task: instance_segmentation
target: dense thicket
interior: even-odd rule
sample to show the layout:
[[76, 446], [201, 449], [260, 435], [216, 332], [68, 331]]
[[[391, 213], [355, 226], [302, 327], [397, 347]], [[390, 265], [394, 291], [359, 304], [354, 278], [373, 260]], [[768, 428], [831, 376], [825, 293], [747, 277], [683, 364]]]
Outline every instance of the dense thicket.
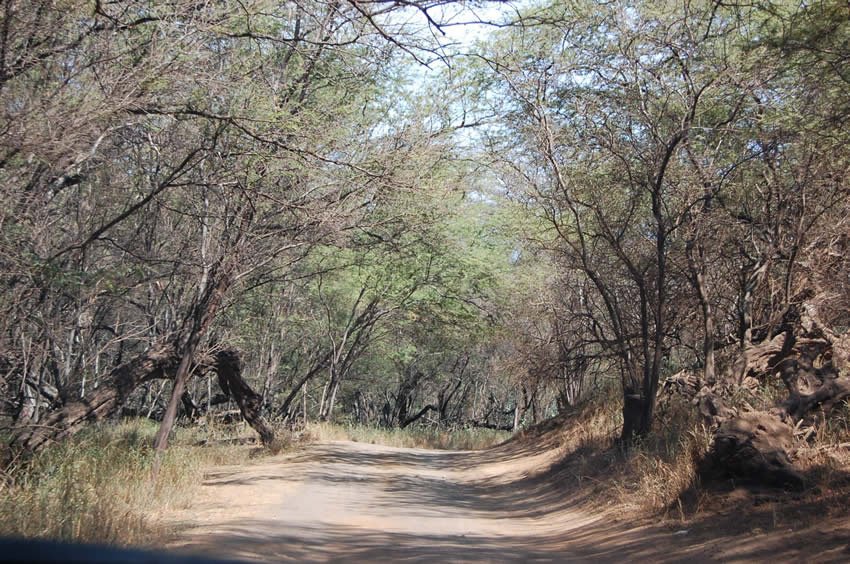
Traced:
[[519, 29], [508, 29], [477, 58], [480, 71], [501, 94], [496, 112], [505, 118], [488, 138], [506, 184], [529, 210], [530, 238], [554, 257], [557, 273], [553, 288], [552, 331], [560, 366], [569, 369], [568, 378], [617, 373], [621, 381], [624, 444], [652, 430], [655, 403], [662, 381], [684, 382], [710, 423], [727, 422], [722, 432], [739, 429], [732, 448], [720, 457], [731, 464], [739, 446], [753, 443], [756, 425], [728, 422], [736, 416], [729, 399], [781, 383], [787, 391], [768, 418], [780, 419], [794, 427], [841, 403], [850, 393], [848, 353], [848, 231], [850, 156], [847, 147], [850, 13], [843, 2], [774, 2], [757, 5], [677, 2], [560, 2], [525, 12]]
[[508, 268], [508, 251], [492, 228], [483, 203], [463, 199], [470, 169], [451, 146], [452, 119], [439, 119], [431, 98], [415, 94], [407, 67], [442, 57], [424, 31], [433, 24], [425, 4], [402, 9], [397, 4], [324, 1], [270, 2], [28, 2], [4, 1], [0, 62], [2, 210], [0, 214], [0, 257], [2, 276], [0, 355], [3, 411], [14, 419], [16, 446], [31, 450], [76, 431], [84, 422], [113, 415], [119, 407], [165, 420], [157, 445], [163, 448], [177, 412], [197, 416], [244, 386], [213, 387], [209, 372], [219, 369], [216, 350], [238, 347], [250, 393], [258, 393], [268, 416], [331, 418], [343, 398], [346, 412], [362, 422], [408, 425], [425, 405], [433, 407], [440, 420], [506, 426], [503, 386], [486, 378], [486, 334], [498, 313], [500, 273]]

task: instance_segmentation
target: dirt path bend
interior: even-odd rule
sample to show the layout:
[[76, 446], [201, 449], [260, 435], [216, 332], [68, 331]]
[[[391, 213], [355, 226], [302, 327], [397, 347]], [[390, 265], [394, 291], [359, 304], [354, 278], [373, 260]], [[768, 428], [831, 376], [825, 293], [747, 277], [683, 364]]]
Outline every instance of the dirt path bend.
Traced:
[[558, 492], [550, 480], [533, 478], [534, 470], [547, 466], [549, 454], [533, 455], [520, 451], [449, 452], [399, 448], [347, 442], [332, 442], [312, 446], [301, 452], [246, 466], [217, 468], [208, 475], [201, 500], [189, 510], [168, 517], [179, 536], [169, 547], [184, 552], [202, 553], [215, 557], [258, 561], [439, 562], [584, 562], [588, 561], [633, 562], [711, 561], [717, 558], [739, 561], [768, 556], [762, 543], [739, 543], [737, 552], [719, 551], [714, 543], [698, 540], [676, 526], [630, 527], [612, 511], [591, 514]]

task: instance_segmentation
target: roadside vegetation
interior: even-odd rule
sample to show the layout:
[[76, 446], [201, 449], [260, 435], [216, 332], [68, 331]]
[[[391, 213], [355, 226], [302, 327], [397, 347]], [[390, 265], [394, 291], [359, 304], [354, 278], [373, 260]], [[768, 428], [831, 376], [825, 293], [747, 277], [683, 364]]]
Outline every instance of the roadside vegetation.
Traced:
[[[604, 395], [590, 396], [580, 405], [552, 419], [519, 432], [512, 440], [539, 450], [558, 449], [558, 461], [550, 468], [540, 471], [578, 505], [594, 510], [616, 508], [620, 517], [628, 519], [662, 519], [683, 525], [716, 519], [720, 516], [733, 514], [746, 523], [744, 530], [783, 530], [790, 526], [797, 528], [814, 525], [824, 519], [845, 514], [847, 496], [850, 492], [850, 403], [845, 403], [826, 425], [810, 436], [797, 435], [792, 446], [793, 461], [805, 479], [804, 487], [797, 492], [744, 480], [715, 480], [705, 467], [713, 445], [715, 431], [699, 417], [691, 405], [675, 395], [662, 396], [658, 417], [659, 430], [624, 451], [616, 441], [623, 422], [621, 413], [612, 407]], [[735, 523], [717, 521], [718, 525], [736, 530]], [[770, 401], [762, 400], [765, 404], [748, 407], [769, 407]], [[743, 403], [753, 401], [751, 397], [739, 399]]]
[[173, 446], [163, 458], [156, 479], [152, 473], [155, 454], [151, 445], [158, 425], [151, 420], [129, 419], [120, 423], [94, 426], [68, 441], [39, 453], [29, 460], [15, 463], [5, 471], [0, 488], [0, 535], [128, 545], [154, 545], [166, 535], [157, 526], [155, 515], [171, 508], [189, 506], [203, 481], [204, 471], [211, 465], [231, 462], [246, 458], [246, 447], [234, 445], [224, 430], [176, 428]]
[[325, 423], [310, 423], [304, 431], [309, 441], [345, 440], [397, 447], [410, 448], [450, 450], [480, 450], [495, 446], [511, 438], [511, 433], [506, 431], [470, 428], [449, 428], [420, 426], [403, 429]]
[[[171, 510], [189, 508], [195, 502], [206, 472], [217, 465], [229, 465], [269, 454], [252, 443], [249, 426], [241, 424], [177, 427], [170, 447], [162, 459], [156, 477], [153, 472], [156, 454], [152, 446], [158, 423], [145, 419], [128, 419], [119, 423], [93, 426], [73, 438], [6, 469], [0, 482], [0, 536], [37, 538], [122, 545], [159, 546], [174, 533], [159, 525], [157, 517]], [[347, 440], [400, 447], [462, 450], [483, 449], [508, 439], [510, 433], [477, 429], [450, 430], [433, 428], [384, 429], [354, 425], [315, 423], [296, 433], [280, 429], [277, 435], [288, 438], [277, 453], [290, 452], [316, 441]]]

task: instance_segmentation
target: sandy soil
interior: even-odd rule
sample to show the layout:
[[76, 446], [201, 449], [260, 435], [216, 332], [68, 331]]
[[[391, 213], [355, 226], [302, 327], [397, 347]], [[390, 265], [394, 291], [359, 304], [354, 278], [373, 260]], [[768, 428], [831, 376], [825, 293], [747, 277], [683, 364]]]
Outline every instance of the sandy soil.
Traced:
[[454, 452], [396, 448], [351, 442], [331, 442], [308, 447], [301, 452], [245, 465], [216, 468], [208, 474], [201, 499], [190, 509], [165, 517], [178, 534], [169, 549], [251, 561], [312, 561], [581, 562], [770, 561], [779, 562], [850, 562], [850, 532], [839, 523], [815, 530], [751, 530], [735, 516], [689, 524], [634, 522], [615, 508], [599, 509], [583, 500], [571, 499], [540, 470], [550, 465], [556, 452], [535, 453], [514, 448], [475, 452]]

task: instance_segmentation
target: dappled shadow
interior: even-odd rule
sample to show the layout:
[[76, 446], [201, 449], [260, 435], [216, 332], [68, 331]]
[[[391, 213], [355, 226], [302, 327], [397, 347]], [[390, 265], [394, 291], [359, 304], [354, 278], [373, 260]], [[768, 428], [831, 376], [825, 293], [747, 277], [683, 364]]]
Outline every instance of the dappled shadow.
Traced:
[[[290, 463], [351, 464], [367, 467], [374, 466], [426, 467], [441, 470], [470, 470], [485, 464], [500, 462], [506, 463], [540, 455], [544, 450], [537, 441], [516, 441], [510, 440], [489, 449], [464, 451], [376, 447], [366, 443], [331, 442], [317, 444], [289, 458]], [[345, 446], [353, 444], [361, 445], [365, 450], [353, 450]]]
[[702, 547], [680, 548], [675, 557], [671, 555], [669, 541], [671, 534], [668, 530], [624, 530], [620, 523], [597, 523], [570, 529], [569, 535], [555, 534], [546, 536], [498, 535], [440, 535], [391, 532], [340, 525], [320, 525], [290, 528], [282, 532], [275, 521], [254, 521], [229, 524], [216, 529], [216, 534], [183, 540], [180, 551], [225, 554], [238, 558], [263, 561], [383, 561], [430, 562], [436, 561], [491, 562], [523, 561], [530, 562], [612, 562], [635, 561], [672, 562], [686, 558], [695, 562], [712, 561]]
[[745, 535], [727, 535], [722, 529], [698, 531], [662, 526], [632, 528], [621, 522], [596, 522], [571, 528], [563, 533], [527, 536], [510, 534], [498, 535], [441, 535], [404, 533], [333, 524], [293, 527], [282, 530], [275, 521], [258, 520], [224, 525], [213, 534], [185, 539], [179, 548], [180, 552], [212, 554], [257, 561], [390, 562], [615, 562], [800, 562], [846, 562], [850, 557], [850, 538], [842, 532], [819, 532], [815, 534], [791, 531], [781, 536], [768, 536], [758, 532]]
[[682, 493], [676, 507], [669, 507], [668, 511], [683, 514], [694, 537], [717, 543], [726, 542], [726, 553], [742, 559], [763, 560], [771, 559], [826, 562], [850, 562], [850, 523], [847, 519], [847, 500], [850, 495], [850, 472], [829, 467], [816, 466], [803, 473], [807, 487], [802, 490], [785, 490], [745, 481], [709, 479], [698, 476]]
[[[508, 462], [534, 454], [521, 449], [500, 453], [484, 452], [354, 450], [342, 443], [322, 445], [287, 458], [273, 468], [262, 467], [254, 472], [247, 472], [241, 467], [226, 468], [206, 474], [204, 484], [208, 486], [253, 485], [271, 481], [323, 483], [345, 488], [360, 483], [380, 486], [371, 502], [376, 506], [403, 510], [406, 503], [417, 510], [423, 505], [474, 512], [479, 516], [496, 518], [513, 517], [540, 517], [548, 513], [575, 508], [588, 500], [578, 494], [567, 496], [556, 466], [553, 472], [546, 466], [533, 473], [507, 483], [500, 477], [486, 479], [464, 480], [454, 472], [478, 466], [486, 462]], [[427, 469], [429, 473], [409, 473], [410, 468]], [[344, 471], [348, 466], [357, 468], [356, 472]]]
[[[593, 498], [623, 463], [623, 454], [613, 448], [585, 444], [552, 464], [518, 466], [527, 470], [508, 479], [501, 475], [489, 477], [463, 471], [483, 464], [505, 463], [541, 454], [519, 442], [487, 451], [459, 452], [396, 449], [349, 443], [326, 443], [251, 467], [222, 468], [208, 474], [204, 483], [209, 487], [257, 486], [266, 492], [275, 482], [293, 485], [292, 492], [337, 492], [317, 502], [308, 493], [305, 508], [321, 502], [322, 508], [306, 519], [296, 511], [288, 520], [255, 516], [200, 526], [185, 523], [174, 546], [181, 551], [260, 561], [450, 561], [481, 562], [504, 561], [553, 562], [617, 561], [691, 562], [799, 561], [842, 562], [850, 560], [850, 537], [847, 530], [801, 531], [802, 522], [791, 513], [779, 513], [764, 495], [753, 498], [752, 507], [741, 513], [740, 503], [725, 510], [693, 514], [699, 504], [678, 506], [682, 520], [657, 523], [599, 510], [600, 500]], [[801, 512], [816, 512], [817, 499], [800, 497]], [[597, 488], [587, 487], [587, 480], [599, 483]]]
[[458, 482], [437, 477], [400, 475], [386, 477], [383, 489], [385, 494], [375, 499], [375, 503], [389, 507], [398, 507], [398, 498], [409, 497], [424, 505], [431, 505], [443, 508], [461, 510], [480, 517], [499, 519], [507, 517], [539, 518], [554, 512], [576, 510], [589, 500], [579, 495], [571, 495], [552, 481], [549, 473], [525, 477], [506, 484], [499, 478], [484, 479], [467, 482]]
[[388, 451], [383, 449], [368, 449], [372, 445], [363, 444], [368, 450], [360, 451], [345, 448], [346, 443], [323, 443], [307, 450], [289, 459], [290, 463], [347, 464], [351, 464], [364, 467], [385, 466], [419, 467], [423, 466], [439, 469], [458, 469], [470, 464], [470, 460], [478, 457], [482, 451], [455, 451], [396, 449]]

